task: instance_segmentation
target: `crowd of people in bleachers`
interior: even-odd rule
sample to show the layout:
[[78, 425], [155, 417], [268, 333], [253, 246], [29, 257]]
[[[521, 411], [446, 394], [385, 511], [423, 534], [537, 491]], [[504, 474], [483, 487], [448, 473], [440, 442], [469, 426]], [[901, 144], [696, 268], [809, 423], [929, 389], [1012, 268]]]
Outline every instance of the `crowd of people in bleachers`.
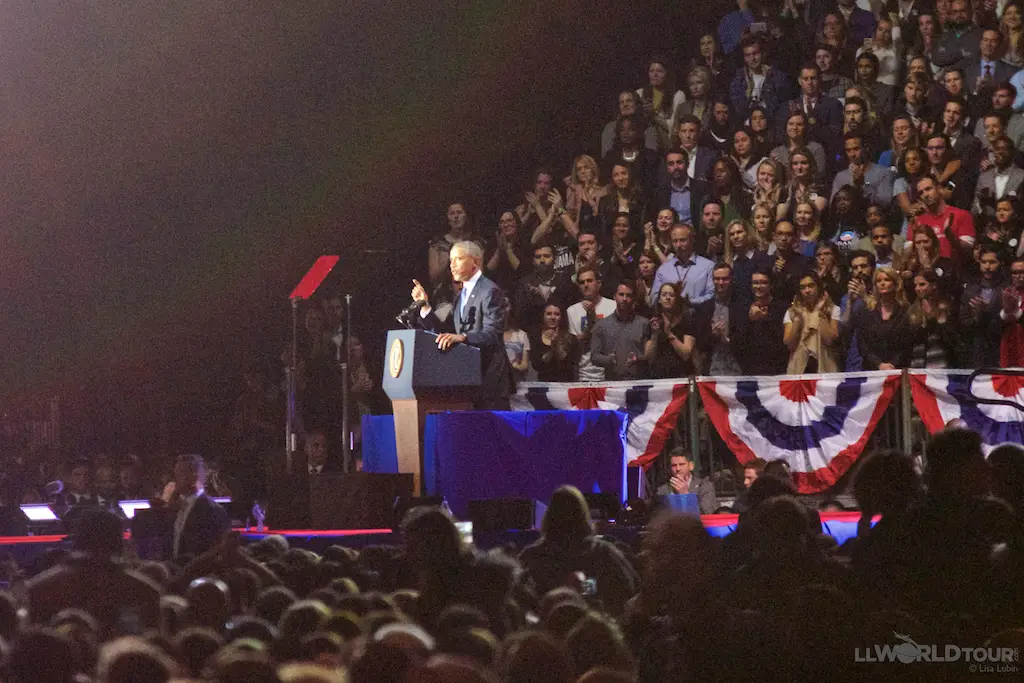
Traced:
[[485, 273], [502, 287], [508, 298], [507, 350], [519, 379], [582, 381], [680, 377], [695, 373], [726, 375], [1014, 365], [1021, 359], [1024, 269], [1020, 199], [1024, 180], [1024, 86], [1021, 7], [1017, 2], [924, 1], [876, 3], [750, 0], [721, 20], [716, 33], [705, 35], [688, 65], [652, 58], [645, 84], [614, 94], [615, 118], [593, 137], [595, 154], [580, 154], [568, 168], [538, 168], [520, 203], [501, 213], [494, 230], [474, 224], [468, 204], [454, 201], [447, 209], [447, 231], [428, 246], [432, 302], [452, 301], [456, 295], [446, 265], [452, 243], [474, 239], [485, 249]]

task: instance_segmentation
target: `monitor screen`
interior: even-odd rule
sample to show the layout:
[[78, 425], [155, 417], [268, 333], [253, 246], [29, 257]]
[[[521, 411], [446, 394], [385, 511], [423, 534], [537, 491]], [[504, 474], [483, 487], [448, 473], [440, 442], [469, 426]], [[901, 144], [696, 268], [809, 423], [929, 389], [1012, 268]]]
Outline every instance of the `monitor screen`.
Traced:
[[226, 505], [232, 502], [232, 497], [214, 497], [213, 500], [217, 503], [221, 505]]
[[48, 505], [44, 504], [29, 504], [19, 506], [30, 521], [57, 521], [58, 517]]
[[127, 519], [133, 519], [137, 510], [143, 510], [151, 508], [148, 500], [125, 500], [119, 502], [119, 506]]

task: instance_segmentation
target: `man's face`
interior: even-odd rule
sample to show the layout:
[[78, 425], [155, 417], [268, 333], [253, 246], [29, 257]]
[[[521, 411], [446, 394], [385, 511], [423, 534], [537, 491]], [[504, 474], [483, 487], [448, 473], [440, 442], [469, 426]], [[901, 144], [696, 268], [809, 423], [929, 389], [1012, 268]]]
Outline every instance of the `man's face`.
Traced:
[[982, 255], [979, 261], [979, 266], [982, 277], [987, 280], [994, 280], [999, 271], [1000, 263], [996, 255], [990, 252]]
[[935, 210], [939, 204], [940, 198], [939, 190], [935, 182], [930, 178], [923, 178], [918, 183], [918, 190], [921, 201], [931, 210]]
[[893, 237], [890, 231], [887, 227], [880, 226], [872, 229], [870, 234], [872, 243], [877, 253], [881, 255], [888, 255], [891, 251]]
[[979, 47], [979, 51], [982, 58], [988, 61], [994, 59], [998, 54], [1000, 42], [1000, 35], [998, 31], [992, 30], [987, 30], [983, 32]]
[[579, 278], [577, 283], [580, 289], [583, 299], [592, 300], [600, 296], [600, 282], [595, 276], [593, 271], [588, 270], [583, 272]]
[[794, 226], [788, 222], [784, 221], [777, 224], [774, 235], [775, 244], [777, 249], [780, 253], [787, 254], [791, 252], [793, 248], [793, 242], [795, 231]]
[[1014, 154], [1013, 146], [1004, 139], [1000, 139], [995, 142], [992, 147], [996, 165], [1001, 168], [1005, 168], [1011, 164]]
[[721, 208], [718, 204], [710, 203], [705, 206], [702, 213], [702, 223], [705, 228], [709, 230], [719, 230], [722, 218], [722, 213]]
[[863, 109], [858, 103], [853, 103], [851, 104], [847, 104], [844, 109], [844, 116], [847, 127], [851, 130], [860, 130], [864, 120], [864, 114]]
[[923, 100], [924, 94], [924, 90], [917, 81], [911, 80], [906, 83], [904, 87], [904, 96], [909, 103], [916, 104], [920, 104]]
[[537, 177], [535, 183], [534, 191], [539, 197], [546, 198], [552, 187], [552, 178], [549, 174], [541, 173]]
[[70, 475], [68, 484], [71, 491], [75, 493], [83, 493], [88, 490], [90, 482], [90, 468], [85, 465], [80, 465], [73, 468]]
[[745, 468], [743, 474], [744, 474], [743, 483], [744, 487], [749, 490], [751, 486], [756, 480], [758, 476], [757, 470], [753, 468]]
[[754, 44], [744, 48], [743, 53], [744, 62], [748, 68], [754, 71], [758, 71], [762, 64], [762, 54], [760, 45]]
[[139, 484], [140, 478], [140, 474], [136, 468], [131, 466], [123, 466], [120, 471], [119, 476], [120, 485], [123, 491], [127, 494], [133, 493]]
[[680, 154], [669, 154], [666, 158], [666, 163], [668, 172], [671, 179], [678, 184], [685, 182], [688, 177], [688, 165], [684, 156]]
[[696, 145], [699, 135], [699, 126], [692, 122], [684, 122], [679, 125], [678, 129], [681, 146], [686, 149], [690, 149]]
[[676, 476], [682, 477], [686, 475], [691, 471], [689, 461], [684, 456], [673, 456], [670, 461], [671, 476], [675, 477]]
[[113, 469], [107, 466], [101, 466], [96, 469], [95, 476], [95, 487], [98, 494], [108, 499], [114, 498], [117, 494], [118, 484], [118, 479]]
[[725, 125], [729, 119], [729, 109], [727, 105], [723, 103], [716, 103], [713, 108], [713, 115], [719, 125]]
[[1000, 88], [995, 91], [992, 97], [993, 107], [998, 110], [1006, 110], [1010, 108], [1013, 102], [1013, 96], [1009, 90]]
[[820, 85], [820, 76], [816, 70], [808, 69], [802, 69], [799, 78], [800, 87], [804, 95], [808, 97], [817, 97]]
[[459, 282], [466, 282], [471, 278], [479, 267], [479, 263], [469, 254], [464, 252], [461, 248], [455, 247], [450, 251], [450, 268], [454, 281]]
[[870, 282], [873, 274], [873, 270], [870, 263], [869, 259], [865, 257], [855, 257], [851, 262], [851, 276], [864, 282]]
[[947, 132], [953, 132], [959, 130], [963, 120], [963, 115], [962, 106], [957, 102], [950, 102], [945, 105], [943, 116], [943, 122], [946, 127]]
[[950, 4], [949, 15], [949, 19], [951, 23], [958, 24], [966, 24], [969, 20], [968, 18], [967, 3], [961, 0], [957, 0]]
[[535, 268], [539, 273], [544, 274], [550, 273], [553, 268], [554, 259], [551, 247], [543, 247], [534, 251], [534, 258], [533, 262]]
[[305, 440], [304, 449], [308, 464], [317, 467], [321, 467], [327, 462], [327, 448], [325, 435], [320, 433], [310, 433]]
[[853, 138], [845, 141], [844, 147], [847, 158], [850, 164], [858, 164], [862, 163], [862, 141], [858, 138]]
[[715, 294], [721, 298], [727, 298], [731, 292], [732, 282], [733, 278], [731, 270], [723, 268], [713, 270], [713, 283]]
[[174, 471], [175, 491], [184, 497], [188, 497], [197, 491], [200, 485], [199, 480], [200, 473], [196, 471], [188, 461], [184, 460], [180, 460], [175, 463]]
[[963, 78], [958, 71], [950, 71], [945, 74], [944, 79], [944, 84], [948, 93], [952, 95], [958, 95], [963, 92]]
[[597, 242], [596, 235], [585, 233], [579, 235], [578, 242], [578, 250], [581, 257], [593, 258], [597, 253]]
[[686, 228], [674, 228], [670, 235], [674, 253], [681, 259], [687, 259], [692, 255], [693, 249], [693, 237], [691, 231]]
[[633, 290], [628, 285], [620, 284], [617, 288], [615, 294], [615, 300], [617, 312], [620, 316], [627, 317], [633, 315], [635, 304], [635, 295]]
[[634, 93], [629, 92], [625, 92], [620, 95], [618, 100], [619, 108], [619, 112], [621, 116], [628, 116], [636, 113], [636, 97]]
[[1000, 118], [996, 116], [988, 116], [984, 118], [984, 130], [990, 146], [994, 146], [996, 140], [1003, 135], [1003, 127]]
[[825, 49], [818, 49], [815, 53], [815, 57], [814, 61], [822, 72], [827, 73], [829, 72], [832, 64], [832, 56], [830, 51]]
[[944, 139], [940, 137], [930, 138], [926, 143], [926, 151], [929, 163], [932, 165], [938, 165], [942, 163], [946, 153], [946, 144]]

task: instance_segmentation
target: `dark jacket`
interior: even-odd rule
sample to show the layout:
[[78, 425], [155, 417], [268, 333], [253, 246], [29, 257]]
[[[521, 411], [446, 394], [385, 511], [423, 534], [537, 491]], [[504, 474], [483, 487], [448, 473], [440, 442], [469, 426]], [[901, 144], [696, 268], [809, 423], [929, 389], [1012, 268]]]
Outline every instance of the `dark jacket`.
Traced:
[[853, 314], [852, 329], [857, 333], [858, 349], [863, 359], [864, 370], [878, 370], [881, 363], [890, 363], [897, 368], [909, 367], [911, 363], [914, 334], [907, 311], [897, 307], [888, 321], [882, 319], [880, 307], [873, 310], [864, 307]]
[[[708, 193], [708, 184], [698, 177], [689, 179], [691, 217], [690, 221], [693, 226], [699, 226], [703, 203]], [[671, 193], [671, 186], [667, 176], [654, 193], [652, 210], [657, 211], [670, 207]], [[708, 149], [709, 154], [715, 155]]]
[[176, 557], [187, 555], [196, 556], [203, 554], [217, 544], [224, 533], [230, 529], [230, 525], [227, 512], [209, 496], [204, 494], [197, 497], [184, 522], [177, 548]]
[[482, 381], [480, 396], [477, 405], [479, 409], [508, 410], [508, 398], [512, 389], [512, 372], [505, 349], [503, 334], [505, 327], [505, 308], [504, 294], [494, 282], [482, 275], [473, 288], [465, 305], [464, 318], [459, 298], [454, 302], [453, 313], [449, 320], [442, 323], [431, 313], [420, 320], [425, 328], [437, 332], [451, 331], [467, 336], [466, 344], [480, 349]]
[[730, 313], [731, 342], [734, 354], [745, 375], [774, 375], [786, 373], [789, 354], [783, 340], [783, 319], [790, 304], [788, 300], [774, 298], [770, 301], [768, 314], [765, 318], [755, 321], [750, 320], [750, 304], [734, 303]]

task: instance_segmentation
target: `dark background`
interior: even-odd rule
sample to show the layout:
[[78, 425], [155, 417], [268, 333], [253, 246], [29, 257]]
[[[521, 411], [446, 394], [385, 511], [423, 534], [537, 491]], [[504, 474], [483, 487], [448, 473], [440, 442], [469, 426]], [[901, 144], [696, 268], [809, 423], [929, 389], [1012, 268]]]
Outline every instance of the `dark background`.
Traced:
[[0, 3], [0, 179], [0, 407], [6, 414], [54, 395], [61, 396], [66, 444], [84, 452], [200, 448], [210, 443], [230, 414], [242, 369], [255, 363], [279, 378], [278, 354], [290, 331], [288, 292], [320, 253], [338, 253], [342, 260], [327, 289], [352, 293], [355, 326], [372, 352], [378, 350], [394, 313], [407, 301], [410, 277], [424, 275], [427, 240], [444, 230], [444, 209], [452, 198], [465, 198], [485, 235], [493, 232], [498, 211], [511, 207], [539, 163], [567, 173], [573, 154], [596, 151], [600, 129], [612, 116], [617, 88], [643, 85], [650, 55], [665, 55], [679, 64], [696, 51], [697, 38], [731, 8], [729, 3], [571, 1], [556, 3], [446, 2], [222, 2], [40, 3], [33, 0]]

